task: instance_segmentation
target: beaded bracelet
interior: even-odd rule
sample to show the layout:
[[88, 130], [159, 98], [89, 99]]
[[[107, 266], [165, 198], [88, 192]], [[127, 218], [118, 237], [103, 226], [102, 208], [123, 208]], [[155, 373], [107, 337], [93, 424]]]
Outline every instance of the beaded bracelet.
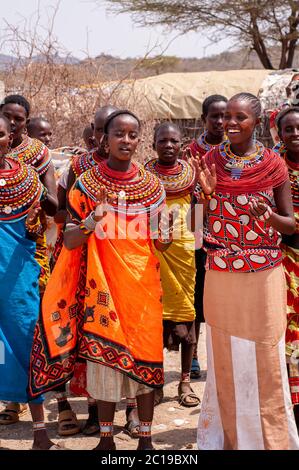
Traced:
[[92, 232], [93, 234], [93, 230], [91, 230], [87, 229], [83, 222], [79, 225], [80, 230], [82, 231], [84, 235], [90, 235]]
[[95, 213], [93, 210], [82, 222], [86, 229], [92, 232], [93, 231], [95, 230], [96, 226], [97, 223], [95, 219], [94, 220]]
[[270, 206], [267, 206], [267, 208], [265, 212], [259, 216], [257, 218], [262, 221], [265, 221], [269, 219], [273, 213], [273, 212]]
[[32, 225], [31, 226], [26, 218], [25, 225], [26, 229], [29, 234], [36, 235], [41, 235], [43, 232], [43, 228], [39, 220], [34, 224]]
[[200, 198], [204, 200], [211, 200], [215, 194], [215, 191], [211, 192], [213, 193], [207, 194], [203, 192], [205, 191], [201, 191], [200, 194]]

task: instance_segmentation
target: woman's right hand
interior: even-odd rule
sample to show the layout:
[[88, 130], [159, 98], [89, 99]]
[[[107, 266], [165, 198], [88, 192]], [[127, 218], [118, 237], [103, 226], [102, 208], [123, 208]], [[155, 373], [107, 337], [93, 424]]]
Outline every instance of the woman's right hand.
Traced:
[[204, 155], [201, 159], [198, 155], [194, 157], [191, 157], [191, 164], [194, 168], [196, 177], [195, 178], [196, 182], [201, 186], [203, 192], [207, 195], [212, 194], [215, 190], [217, 182], [216, 169], [215, 164], [212, 164], [211, 169], [207, 166]]
[[97, 222], [101, 221], [107, 214], [107, 210], [104, 209], [106, 205], [106, 209], [108, 205], [113, 203], [117, 198], [116, 194], [109, 194], [106, 188], [105, 187], [101, 187], [99, 191], [97, 192], [96, 197], [95, 209], [93, 210], [95, 211], [94, 220]]

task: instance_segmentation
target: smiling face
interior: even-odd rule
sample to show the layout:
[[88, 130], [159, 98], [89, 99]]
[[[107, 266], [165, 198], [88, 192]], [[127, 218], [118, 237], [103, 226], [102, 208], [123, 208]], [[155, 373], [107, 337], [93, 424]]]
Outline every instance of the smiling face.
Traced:
[[28, 118], [24, 107], [18, 104], [14, 103], [7, 103], [9, 104], [4, 104], [1, 110], [3, 114], [7, 117], [10, 122], [11, 126], [11, 131], [13, 138], [13, 143], [18, 143], [22, 141], [22, 135], [25, 130]]
[[220, 139], [222, 141], [224, 133], [223, 122], [224, 116], [227, 104], [225, 101], [218, 101], [210, 104], [207, 116], [202, 116], [206, 129], [210, 135]]
[[181, 134], [179, 130], [171, 126], [161, 127], [156, 133], [154, 147], [158, 155], [159, 163], [163, 165], [171, 166], [175, 164], [178, 158], [181, 147]]
[[231, 100], [227, 103], [227, 107], [224, 116], [223, 124], [224, 130], [228, 137], [231, 143], [236, 145], [241, 144], [248, 142], [252, 139], [255, 128], [259, 121], [255, 114], [250, 101], [241, 99]]
[[280, 128], [279, 135], [281, 139], [284, 143], [288, 151], [295, 155], [299, 155], [299, 112], [291, 112], [282, 117], [280, 124]]
[[107, 140], [109, 148], [109, 157], [122, 161], [127, 161], [131, 159], [135, 151], [138, 144], [139, 140], [140, 129], [138, 121], [132, 116], [128, 114], [121, 114], [123, 115], [116, 116], [109, 125], [108, 132]]

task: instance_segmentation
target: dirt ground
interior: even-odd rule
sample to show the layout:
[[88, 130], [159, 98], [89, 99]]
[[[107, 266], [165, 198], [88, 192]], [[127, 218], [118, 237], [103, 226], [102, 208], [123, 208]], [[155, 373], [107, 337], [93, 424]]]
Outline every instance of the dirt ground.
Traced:
[[[162, 403], [155, 408], [152, 431], [154, 447], [158, 450], [169, 450], [196, 449], [196, 437], [198, 417], [200, 410], [200, 406], [188, 408], [179, 405], [177, 399], [177, 390], [180, 377], [180, 352], [165, 352], [164, 358], [165, 376], [164, 398]], [[98, 444], [99, 434], [89, 437], [80, 434], [67, 438], [61, 438], [57, 433], [57, 404], [50, 392], [46, 398], [45, 407], [47, 427], [51, 440], [64, 445], [67, 449], [82, 450], [88, 450], [93, 448]], [[7, 426], [0, 426], [1, 449], [23, 450], [30, 449], [32, 445], [32, 424], [29, 412], [18, 423]], [[137, 440], [132, 438], [123, 432], [123, 427], [125, 423], [125, 402], [123, 401], [118, 407], [115, 417], [115, 423], [114, 430], [116, 447], [120, 450], [132, 450], [137, 448]], [[203, 323], [199, 340], [199, 355], [202, 372], [201, 378], [192, 381], [192, 388], [198, 395], [202, 399], [206, 376], [205, 326]], [[82, 427], [87, 416], [87, 401], [83, 398], [70, 398], [70, 402]]]

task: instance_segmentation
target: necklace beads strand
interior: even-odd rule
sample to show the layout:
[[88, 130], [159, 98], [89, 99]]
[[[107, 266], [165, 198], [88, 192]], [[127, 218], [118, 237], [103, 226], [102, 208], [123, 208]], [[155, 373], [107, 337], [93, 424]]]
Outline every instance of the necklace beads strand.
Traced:
[[249, 155], [242, 157], [234, 154], [231, 150], [230, 143], [229, 141], [224, 141], [219, 147], [220, 154], [224, 159], [226, 161], [225, 165], [225, 169], [231, 172], [231, 176], [234, 181], [240, 179], [243, 170], [247, 167], [251, 167], [261, 162], [263, 158], [264, 148], [263, 144], [259, 142], [256, 143], [256, 151]]
[[[134, 173], [139, 176], [131, 181], [124, 179], [114, 178], [110, 175], [115, 172], [107, 166], [105, 161], [85, 173], [79, 178], [79, 185], [83, 191], [87, 193], [91, 198], [95, 200], [98, 189], [102, 186], [106, 187], [110, 193], [118, 194], [119, 199], [112, 202], [112, 205], [117, 212], [120, 206], [127, 208], [132, 207], [140, 213], [146, 213], [160, 205], [164, 198], [164, 193], [163, 188], [158, 179], [145, 170], [140, 166], [135, 164]], [[124, 174], [125, 179], [128, 175]]]
[[11, 219], [19, 219], [27, 213], [32, 204], [42, 193], [42, 186], [39, 181], [37, 173], [29, 166], [20, 164], [20, 163], [11, 159], [7, 158], [13, 169], [0, 171], [0, 177], [1, 181], [0, 190], [0, 221], [5, 221]]
[[[176, 167], [175, 167], [169, 168], [159, 165], [158, 159], [153, 159], [146, 163], [145, 168], [159, 178], [163, 185], [167, 195], [172, 197], [188, 194], [193, 187], [195, 176], [194, 170], [188, 162], [182, 160], [178, 160]], [[176, 172], [172, 171], [175, 168]]]

